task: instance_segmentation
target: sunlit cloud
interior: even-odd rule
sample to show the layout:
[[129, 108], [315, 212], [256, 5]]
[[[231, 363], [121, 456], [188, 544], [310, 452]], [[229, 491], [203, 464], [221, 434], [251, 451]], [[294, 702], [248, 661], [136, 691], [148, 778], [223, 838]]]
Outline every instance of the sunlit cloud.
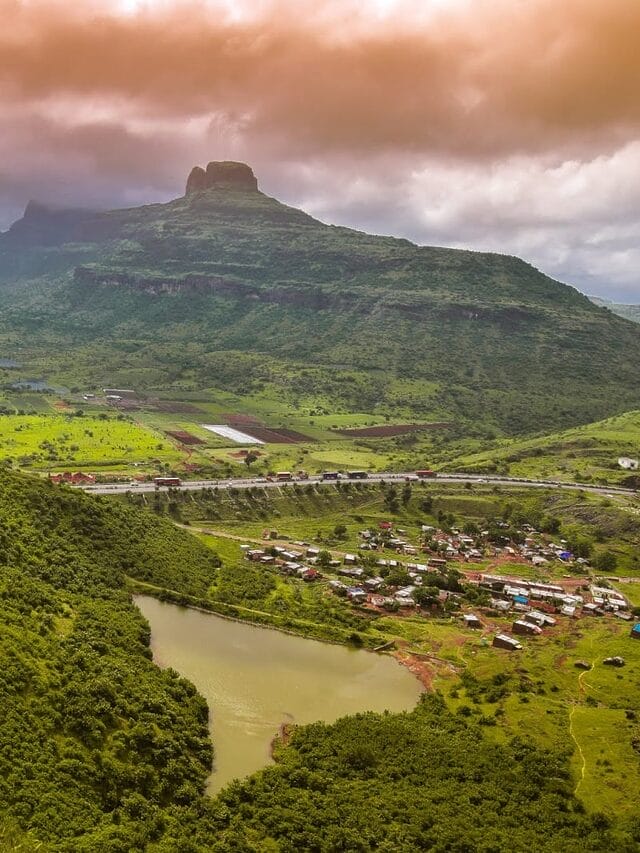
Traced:
[[600, 292], [640, 299], [640, 286], [634, 272], [637, 212], [640, 66], [635, 36], [640, 30], [640, 4], [635, 0], [535, 0], [519, 4], [508, 0], [374, 0], [366, 4], [352, 0], [275, 0], [192, 2], [177, 0], [90, 0], [74, 5], [55, 0], [0, 0], [0, 104], [4, 121], [0, 144], [0, 220], [7, 226], [31, 196], [70, 203], [112, 205], [170, 198], [182, 192], [186, 174], [193, 163], [226, 158], [250, 160], [266, 190], [327, 219], [423, 241], [518, 252], [555, 275]]

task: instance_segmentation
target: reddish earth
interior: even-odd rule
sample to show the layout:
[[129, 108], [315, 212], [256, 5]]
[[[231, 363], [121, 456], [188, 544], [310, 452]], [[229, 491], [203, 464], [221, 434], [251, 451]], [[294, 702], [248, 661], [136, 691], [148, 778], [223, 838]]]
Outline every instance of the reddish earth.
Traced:
[[130, 399], [124, 398], [120, 400], [107, 400], [108, 404], [117, 409], [127, 411], [137, 411], [141, 409], [141, 402], [135, 399]]
[[[246, 458], [249, 452], [248, 450], [240, 450], [240, 451], [229, 453], [228, 455], [233, 458], [238, 459], [242, 459]], [[254, 456], [259, 457], [263, 455], [259, 451], [251, 451]]]
[[166, 431], [166, 434], [185, 445], [198, 445], [205, 444], [205, 441], [185, 431]]
[[433, 690], [433, 683], [434, 679], [439, 673], [437, 663], [429, 661], [412, 653], [407, 653], [401, 650], [397, 650], [392, 654], [400, 664], [408, 669], [420, 682], [425, 689], [430, 691]]
[[254, 438], [265, 443], [286, 444], [292, 444], [310, 441], [310, 438], [298, 432], [284, 428], [277, 428], [272, 429], [264, 427], [244, 426], [242, 431]]
[[415, 431], [442, 429], [450, 427], [452, 424], [448, 422], [431, 422], [433, 423], [415, 424], [397, 424], [360, 428], [336, 430], [331, 431], [337, 434], [352, 437], [391, 437]]
[[260, 427], [265, 425], [258, 419], [251, 415], [238, 413], [224, 413], [219, 415], [220, 421], [231, 426], [246, 425], [254, 425]]

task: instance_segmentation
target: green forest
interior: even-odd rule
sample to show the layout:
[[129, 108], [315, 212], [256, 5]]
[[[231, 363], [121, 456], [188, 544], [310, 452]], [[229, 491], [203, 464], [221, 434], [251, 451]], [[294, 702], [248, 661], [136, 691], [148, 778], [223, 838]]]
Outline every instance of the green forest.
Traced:
[[278, 749], [276, 765], [224, 790], [215, 800], [203, 794], [215, 747], [209, 740], [207, 707], [193, 687], [175, 672], [158, 668], [151, 660], [149, 628], [132, 603], [126, 586], [131, 578], [201, 597], [219, 579], [220, 559], [192, 535], [163, 518], [130, 505], [93, 498], [28, 477], [6, 472], [0, 485], [0, 714], [0, 850], [151, 852], [195, 851], [365, 851], [640, 850], [640, 821], [615, 824], [609, 816], [587, 813], [573, 794], [568, 754], [498, 737], [478, 718], [450, 712], [438, 696], [429, 696], [411, 713], [360, 716], [296, 729]]

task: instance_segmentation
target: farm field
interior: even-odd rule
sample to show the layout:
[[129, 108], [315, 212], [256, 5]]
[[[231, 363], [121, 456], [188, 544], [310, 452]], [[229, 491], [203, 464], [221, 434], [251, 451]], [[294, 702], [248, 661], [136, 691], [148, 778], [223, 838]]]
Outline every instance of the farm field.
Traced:
[[[628, 480], [630, 473], [617, 468], [618, 455], [638, 456], [637, 436], [640, 432], [640, 415], [633, 411], [597, 423], [534, 439], [489, 439], [452, 420], [446, 427], [428, 428], [428, 424], [444, 424], [443, 413], [434, 411], [418, 419], [407, 418], [408, 412], [400, 403], [395, 414], [344, 410], [340, 404], [322, 400], [294, 401], [278, 396], [268, 384], [263, 390], [242, 395], [214, 388], [195, 391], [160, 388], [108, 405], [100, 389], [95, 389], [88, 400], [77, 388], [64, 396], [43, 392], [7, 390], [0, 392], [0, 410], [9, 415], [65, 415], [80, 410], [87, 416], [128, 422], [135, 433], [126, 438], [121, 430], [104, 437], [94, 459], [86, 446], [79, 455], [66, 451], [62, 465], [91, 466], [125, 477], [172, 472], [180, 476], [230, 477], [251, 473], [263, 475], [280, 470], [316, 472], [332, 470], [410, 470], [428, 466], [436, 470], [502, 474], [507, 476], [616, 484]], [[231, 438], [227, 427], [253, 437], [245, 443]], [[224, 425], [223, 436], [204, 428], [210, 424]], [[5, 454], [10, 458], [31, 456], [28, 445], [18, 454]], [[151, 452], [157, 444], [164, 444], [163, 452]], [[31, 462], [17, 463], [23, 467], [39, 467]], [[49, 422], [56, 437], [56, 420]], [[250, 450], [252, 454], [247, 464], [244, 459]], [[4, 370], [14, 378], [15, 370]]]

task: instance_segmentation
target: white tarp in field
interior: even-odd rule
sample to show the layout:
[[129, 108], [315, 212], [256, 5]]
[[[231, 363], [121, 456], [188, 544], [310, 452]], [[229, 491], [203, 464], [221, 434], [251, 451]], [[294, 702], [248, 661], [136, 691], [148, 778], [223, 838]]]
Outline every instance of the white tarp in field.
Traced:
[[260, 445], [265, 443], [253, 437], [236, 429], [226, 425], [216, 425], [202, 424], [201, 426], [206, 430], [210, 431], [224, 438], [229, 439], [234, 442], [240, 444], [253, 444]]

